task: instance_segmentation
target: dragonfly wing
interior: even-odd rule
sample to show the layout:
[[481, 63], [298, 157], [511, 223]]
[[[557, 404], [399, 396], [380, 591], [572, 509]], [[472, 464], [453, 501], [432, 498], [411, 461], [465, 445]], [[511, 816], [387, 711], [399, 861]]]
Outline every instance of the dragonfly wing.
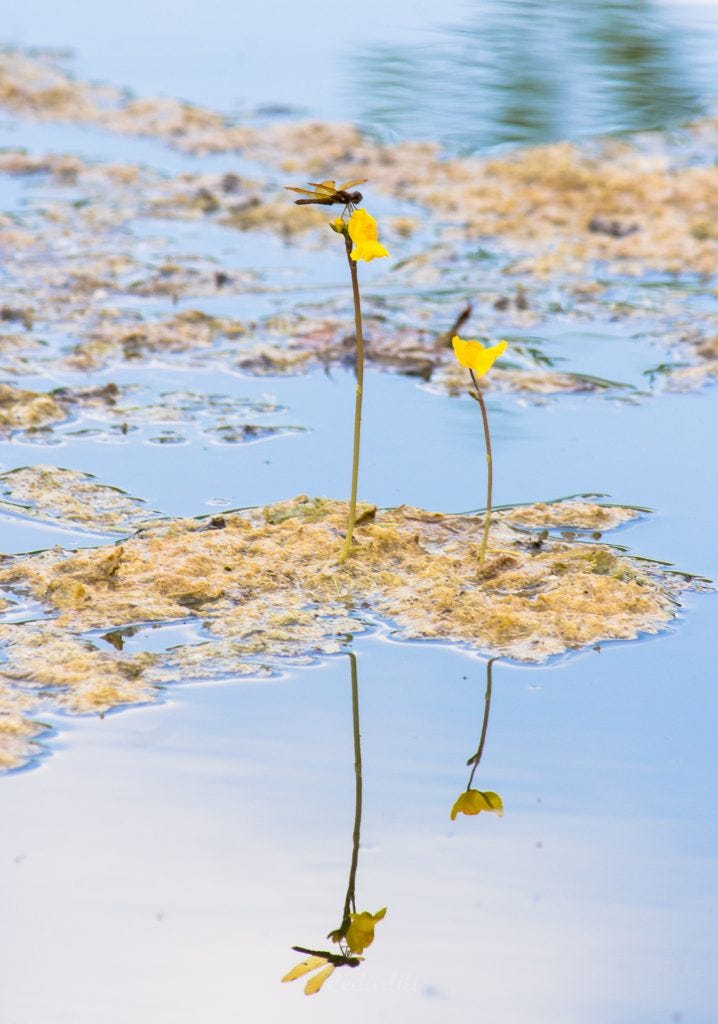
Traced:
[[335, 965], [330, 964], [308, 980], [304, 990], [306, 995], [314, 994], [319, 991], [324, 983], [335, 969]]
[[323, 195], [323, 193], [318, 193], [317, 190], [310, 190], [302, 188], [291, 186], [285, 186], [284, 185], [285, 189], [293, 191], [300, 194], [314, 198]]
[[349, 181], [342, 184], [338, 187], [337, 191], [343, 191], [365, 183], [369, 180], [367, 179], [357, 179], [355, 180]]
[[294, 980], [322, 966], [327, 964], [326, 958], [317, 956], [311, 956], [298, 964], [293, 968], [282, 978], [282, 982], [286, 982]]
[[331, 179], [328, 179], [319, 183], [309, 182], [315, 189], [328, 195], [333, 194], [336, 190], [336, 185], [335, 181]]

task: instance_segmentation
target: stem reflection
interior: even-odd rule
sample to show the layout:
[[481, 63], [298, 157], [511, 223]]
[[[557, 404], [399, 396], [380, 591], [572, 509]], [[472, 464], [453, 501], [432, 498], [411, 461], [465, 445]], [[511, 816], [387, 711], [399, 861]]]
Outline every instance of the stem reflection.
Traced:
[[487, 810], [500, 816], [503, 812], [503, 802], [500, 796], [492, 791], [482, 791], [472, 788], [473, 780], [483, 754], [487, 736], [492, 693], [493, 675], [493, 666], [497, 658], [493, 658], [486, 662], [486, 683], [484, 699], [484, 709], [479, 743], [476, 752], [467, 760], [466, 765], [472, 767], [465, 790], [459, 796], [451, 809], [451, 819], [455, 820], [458, 814], [475, 815]]
[[340, 927], [328, 933], [327, 938], [338, 945], [339, 953], [297, 945], [291, 948], [307, 957], [293, 968], [282, 978], [283, 983], [311, 974], [305, 985], [305, 993], [309, 995], [318, 992], [337, 967], [356, 967], [365, 959], [360, 954], [373, 942], [375, 925], [385, 917], [386, 907], [373, 914], [367, 911], [356, 912], [356, 881], [360, 844], [363, 795], [358, 676], [356, 654], [348, 652], [350, 663], [350, 676], [352, 711], [354, 768], [355, 772], [355, 801], [350, 868]]

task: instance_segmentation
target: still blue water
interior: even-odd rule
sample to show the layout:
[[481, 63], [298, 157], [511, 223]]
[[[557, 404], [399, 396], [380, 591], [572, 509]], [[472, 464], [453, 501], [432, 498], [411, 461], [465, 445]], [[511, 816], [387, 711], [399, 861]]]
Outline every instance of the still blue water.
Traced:
[[[496, 663], [487, 744], [476, 783], [503, 796], [505, 816], [448, 819], [482, 726], [485, 662], [440, 644], [397, 644], [384, 629], [356, 641], [365, 794], [357, 893], [361, 909], [389, 908], [361, 970], [337, 973], [312, 1000], [277, 979], [299, 958], [290, 946], [319, 944], [338, 922], [351, 853], [354, 783], [349, 661], [342, 655], [271, 680], [170, 689], [166, 703], [98, 718], [51, 717], [50, 757], [0, 782], [0, 869], [4, 914], [0, 938], [2, 1024], [174, 1024], [387, 1019], [442, 1023], [479, 1015], [506, 1024], [715, 1024], [716, 775], [715, 596], [688, 595], [674, 624], [662, 636], [573, 655], [541, 668]], [[384, 138], [431, 137], [459, 150], [670, 125], [715, 107], [716, 10], [713, 4], [590, 3], [377, 4], [329, 12], [325, 5], [245, 7], [214, 0], [199, 5], [145, 1], [116, 5], [36, 3], [4, 13], [2, 34], [17, 43], [75, 47], [77, 73], [267, 118], [270, 104], [358, 121]], [[634, 551], [718, 578], [715, 526], [718, 489], [711, 444], [718, 433], [716, 390], [674, 395], [657, 390], [627, 402], [625, 394], [564, 396], [538, 405], [510, 395], [490, 395], [498, 502], [533, 501], [589, 490], [656, 511], [615, 536]], [[159, 363], [103, 370], [92, 381], [143, 386], [146, 398], [182, 389], [256, 399], [270, 393], [286, 410], [273, 421], [300, 424], [306, 432], [252, 445], [211, 446], [191, 424], [182, 426], [183, 444], [157, 445], [141, 432], [118, 445], [74, 436], [77, 426], [102, 427], [88, 415], [55, 431], [58, 444], [2, 443], [2, 469], [40, 461], [82, 469], [146, 499], [150, 507], [182, 516], [272, 501], [302, 492], [344, 496], [348, 485], [351, 375], [343, 369], [291, 378], [252, 378], [212, 366]], [[383, 505], [406, 502], [454, 512], [480, 505], [481, 433], [473, 403], [432, 393], [412, 379], [372, 371], [368, 374], [361, 495]], [[546, 325], [543, 345], [565, 370], [610, 375], [647, 391], [644, 369], [665, 357], [661, 344], [630, 336], [626, 325], [597, 321], [576, 332], [557, 321]], [[59, 125], [17, 124], [7, 132], [8, 145], [151, 163], [168, 171], [205, 166], [155, 144]], [[238, 266], [254, 258], [266, 280], [292, 280], [303, 254], [271, 242], [259, 254], [243, 235], [195, 224], [154, 224], [148, 234], [167, 232], [175, 251], [223, 249]], [[4, 552], [97, 541], [18, 519], [0, 522]], [[264, 314], [278, 297], [249, 293], [229, 315]], [[15, 208], [39, 186], [9, 183], [2, 208]], [[81, 382], [67, 375], [16, 381], [34, 388]], [[366, 274], [368, 295], [393, 287], [373, 265]], [[150, 637], [154, 649], [183, 639], [178, 626]], [[317, 295], [336, 285], [328, 269]]]
[[0, 41], [17, 45], [68, 48], [76, 53], [79, 76], [130, 84], [138, 93], [178, 96], [245, 116], [298, 114], [356, 122], [387, 141], [425, 137], [465, 152], [496, 146], [667, 127], [717, 108], [718, 90], [715, 55], [718, 50], [718, 6], [711, 0], [547, 0], [449, 0], [441, 4], [403, 0], [390, 4], [372, 0], [356, 7], [318, 2], [250, 4], [224, 0], [127, 0], [122, 4], [100, 5], [83, 0], [58, 4], [39, 0], [4, 11]]

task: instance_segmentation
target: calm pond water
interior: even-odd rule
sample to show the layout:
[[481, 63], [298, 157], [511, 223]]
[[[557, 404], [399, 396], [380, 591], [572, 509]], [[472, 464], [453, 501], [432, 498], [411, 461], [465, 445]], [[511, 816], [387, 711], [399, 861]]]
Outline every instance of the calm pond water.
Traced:
[[[163, 704], [97, 717], [46, 716], [55, 731], [38, 766], [0, 779], [0, 884], [2, 888], [0, 1019], [5, 1024], [228, 1024], [232, 1021], [455, 1021], [476, 1014], [506, 1024], [716, 1024], [717, 775], [714, 596], [688, 594], [675, 624], [658, 638], [608, 645], [539, 667], [494, 663], [488, 728], [476, 784], [501, 795], [505, 814], [449, 819], [483, 726], [487, 665], [482, 659], [443, 644], [397, 643], [384, 625], [351, 644], [357, 658], [363, 797], [357, 883], [359, 909], [389, 908], [359, 970], [338, 970], [313, 1000], [279, 978], [302, 957], [290, 947], [326, 948], [323, 937], [339, 923], [350, 869], [356, 788], [350, 661], [344, 654], [265, 680], [173, 688]], [[16, 44], [77, 47], [77, 74], [129, 84], [140, 93], [165, 93], [269, 118], [272, 106], [355, 120], [386, 138], [436, 137], [456, 151], [673, 125], [716, 106], [718, 18], [715, 4], [517, 2], [377, 4], [327, 15], [325, 5], [243, 7], [218, 0], [197, 4], [131, 1], [119, 6], [37, 3], [5, 13], [2, 35]], [[537, 405], [511, 395], [491, 395], [498, 503], [543, 500], [586, 491], [656, 511], [615, 536], [631, 550], [718, 578], [715, 528], [718, 485], [710, 449], [718, 430], [716, 392], [648, 394], [571, 395]], [[159, 363], [150, 367], [116, 366], [92, 379], [143, 387], [143, 400], [188, 389], [250, 399], [272, 396], [284, 408], [269, 421], [305, 428], [270, 442], [231, 446], [209, 445], [197, 426], [182, 424], [178, 444], [154, 444], [151, 430], [115, 443], [67, 423], [47, 446], [16, 440], [0, 444], [1, 469], [40, 462], [82, 469], [146, 499], [151, 507], [182, 516], [273, 501], [301, 492], [344, 496], [347, 485], [349, 371], [258, 379], [204, 366]], [[473, 403], [435, 394], [412, 379], [373, 371], [368, 374], [361, 493], [380, 505], [407, 503], [456, 512], [481, 504], [479, 430]], [[544, 331], [546, 349], [565, 369], [608, 376], [647, 392], [645, 369], [670, 356], [657, 344], [607, 320], [570, 330], [558, 320]], [[66, 126], [8, 122], [7, 145], [143, 162], [171, 171], [217, 164], [172, 154], [159, 145]], [[259, 253], [239, 234], [206, 227], [155, 223], [147, 233], [177, 250], [224, 247], [238, 265], [260, 264], [265, 280], [293, 280], [304, 255], [270, 243]], [[96, 543], [95, 539], [18, 519], [0, 521], [3, 552]], [[159, 650], [182, 641], [182, 626], [142, 633], [132, 643]], [[38, 185], [2, 182], [2, 210], [20, 208]], [[80, 382], [68, 374], [12, 380], [36, 389]], [[392, 283], [367, 267], [367, 294], [390, 295]], [[275, 307], [283, 297], [250, 295], [254, 313]], [[336, 285], [329, 260], [317, 296]], [[230, 299], [219, 312], [245, 315]], [[80, 425], [102, 428], [88, 413]]]
[[26, 6], [15, 5], [4, 14], [0, 40], [18, 45], [69, 48], [76, 52], [78, 76], [130, 84], [139, 93], [173, 95], [245, 114], [286, 117], [288, 113], [352, 121], [388, 140], [427, 137], [464, 152], [509, 143], [535, 143], [553, 139], [667, 127], [711, 109], [718, 103], [715, 56], [718, 45], [718, 8], [713, 0], [549, 0], [448, 0], [440, 5], [424, 0], [368, 0], [358, 8], [330, 9], [318, 0], [297, 4], [238, 4], [229, 0], [206, 0], [200, 6], [190, 0], [128, 0], [119, 7], [76, 0], [60, 5], [38, 0]]

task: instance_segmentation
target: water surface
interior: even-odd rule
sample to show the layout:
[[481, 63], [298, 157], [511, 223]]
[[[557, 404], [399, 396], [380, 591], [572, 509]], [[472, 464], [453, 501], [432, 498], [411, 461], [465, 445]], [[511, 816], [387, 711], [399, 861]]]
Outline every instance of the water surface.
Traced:
[[[476, 785], [501, 794], [506, 814], [448, 818], [481, 731], [487, 669], [483, 659], [441, 644], [399, 644], [386, 626], [356, 641], [364, 800], [356, 894], [362, 910], [389, 909], [359, 970], [337, 972], [312, 1000], [279, 979], [300, 957], [290, 947], [320, 945], [339, 921], [352, 851], [355, 787], [349, 660], [344, 654], [267, 679], [169, 688], [164, 703], [88, 719], [48, 714], [47, 758], [0, 781], [0, 875], [5, 913], [0, 939], [0, 1015], [6, 1024], [185, 1024], [255, 1020], [460, 1020], [477, 1013], [506, 1024], [714, 1024], [716, 858], [714, 596], [691, 594], [664, 635], [567, 656], [539, 668], [496, 662], [489, 725]], [[714, 107], [716, 15], [712, 5], [605, 2], [588, 5], [516, 3], [369, 5], [331, 15], [320, 5], [246, 10], [215, 0], [198, 7], [157, 2], [107, 10], [85, 3], [14, 8], [2, 33], [16, 42], [77, 48], [77, 73], [270, 118], [269, 103], [355, 120], [386, 138], [430, 137], [459, 151], [672, 125]], [[645, 371], [671, 357], [667, 344], [598, 317], [577, 327], [556, 316], [542, 327], [541, 349], [563, 369], [621, 380], [627, 389], [541, 400], [490, 394], [498, 503], [536, 501], [587, 491], [656, 510], [612, 537], [635, 551], [716, 578], [715, 512], [718, 493], [710, 445], [718, 430], [715, 390], [671, 394]], [[0, 445], [2, 470], [37, 462], [83, 469], [175, 516], [267, 503], [302, 492], [343, 497], [348, 488], [353, 376], [346, 367], [291, 377], [251, 377], [211, 361], [159, 360], [108, 367], [92, 379], [138, 389], [141, 403], [181, 390], [275, 403], [282, 408], [262, 421], [304, 430], [251, 444], [212, 444], [197, 421], [175, 426], [175, 443], [158, 443], [155, 425], [119, 438], [91, 411], [55, 429], [49, 444], [21, 436]], [[481, 429], [473, 402], [435, 393], [416, 380], [371, 370], [368, 374], [361, 495], [381, 505], [412, 504], [451, 512], [479, 507], [483, 500]], [[312, 285], [302, 251], [199, 223], [149, 223], [136, 239], [150, 251], [214, 253], [288, 287], [205, 304], [212, 311], [247, 317], [337, 294], [342, 278], [329, 257]], [[136, 141], [69, 126], [8, 121], [9, 144], [147, 163], [173, 173], [222, 163], [179, 156], [152, 140]], [[5, 552], [100, 542], [78, 532], [7, 516], [0, 524]], [[2, 182], [3, 210], [37, 202], [43, 186]], [[133, 636], [131, 644], [157, 649], [187, 639], [183, 626]], [[82, 375], [41, 372], [13, 382], [38, 389], [81, 383]], [[367, 296], [390, 299], [397, 287], [374, 266], [366, 274]], [[445, 302], [455, 312], [465, 294], [454, 280]], [[637, 299], [637, 282], [620, 282]]]

